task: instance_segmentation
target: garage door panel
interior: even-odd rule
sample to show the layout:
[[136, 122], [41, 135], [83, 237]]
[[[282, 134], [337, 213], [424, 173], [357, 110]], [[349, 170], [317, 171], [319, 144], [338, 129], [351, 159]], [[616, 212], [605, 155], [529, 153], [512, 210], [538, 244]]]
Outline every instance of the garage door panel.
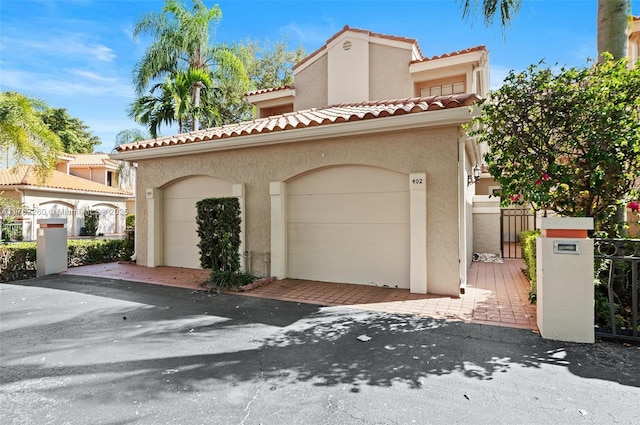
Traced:
[[208, 176], [192, 176], [172, 183], [163, 190], [163, 220], [164, 264], [168, 266], [192, 268], [200, 268], [197, 228], [196, 219], [197, 212], [196, 203], [204, 198], [225, 197], [232, 197], [232, 185], [222, 180]]
[[196, 203], [201, 199], [188, 198], [190, 199], [164, 199], [165, 209], [165, 220], [171, 221], [175, 220], [182, 221], [193, 221], [197, 215]]
[[401, 224], [370, 225], [364, 224], [324, 224], [290, 223], [288, 227], [289, 241], [289, 275], [294, 278], [340, 282], [397, 286], [403, 288], [409, 288], [409, 271], [407, 263], [410, 248], [406, 242], [409, 236], [408, 226]]
[[289, 195], [306, 194], [347, 193], [388, 192], [396, 191], [398, 187], [406, 186], [406, 175], [387, 170], [372, 167], [352, 166], [347, 166], [343, 167], [331, 168], [316, 171], [310, 174], [304, 175], [289, 183], [287, 190]]
[[408, 210], [397, 208], [398, 205], [408, 205], [409, 199], [409, 192], [390, 192], [373, 194], [369, 193], [351, 194], [300, 195], [288, 197], [288, 207], [290, 211], [298, 211], [290, 221], [312, 223], [316, 222], [323, 223], [409, 223], [409, 217]]

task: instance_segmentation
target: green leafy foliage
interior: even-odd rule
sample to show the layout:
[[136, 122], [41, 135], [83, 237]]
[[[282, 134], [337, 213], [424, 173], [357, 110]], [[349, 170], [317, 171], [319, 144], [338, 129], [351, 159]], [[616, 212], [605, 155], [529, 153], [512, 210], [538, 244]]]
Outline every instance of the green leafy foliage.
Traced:
[[[72, 267], [124, 260], [128, 260], [132, 253], [125, 247], [125, 240], [119, 239], [98, 239], [94, 240], [69, 240], [67, 244], [68, 256], [68, 266]], [[5, 282], [31, 278], [35, 277], [37, 268], [37, 242], [23, 242], [4, 245], [0, 245], [0, 282]]]
[[208, 280], [209, 288], [213, 290], [221, 290], [235, 288], [252, 283], [257, 279], [255, 276], [245, 272], [222, 270], [214, 270]]
[[207, 198], [196, 203], [197, 213], [196, 221], [197, 225], [197, 232], [200, 239], [198, 246], [200, 250], [200, 263], [203, 268], [215, 271], [226, 271], [235, 272], [239, 271], [240, 265], [239, 249], [240, 243], [240, 206], [237, 198]]
[[0, 92], [0, 152], [9, 157], [16, 165], [24, 162], [34, 164], [35, 170], [41, 181], [45, 180], [54, 168], [57, 162], [57, 156], [62, 147], [59, 137], [43, 122], [41, 113], [49, 107], [44, 102], [15, 92]]
[[540, 231], [534, 230], [532, 231], [524, 231], [520, 233], [520, 240], [523, 260], [524, 260], [526, 267], [523, 271], [529, 280], [531, 285], [529, 289], [529, 301], [533, 304], [535, 304], [537, 299], [536, 267], [536, 238], [540, 235]]
[[80, 154], [93, 153], [95, 147], [101, 143], [100, 139], [89, 131], [89, 127], [84, 122], [77, 118], [71, 117], [65, 108], [49, 108], [42, 113], [42, 119], [46, 126], [59, 137], [63, 147], [64, 152], [72, 154]]
[[99, 211], [91, 210], [84, 210], [84, 230], [81, 231], [81, 236], [95, 236], [98, 228], [100, 215]]
[[128, 214], [127, 216], [126, 214], [125, 222], [126, 228], [135, 228], [135, 214]]
[[520, 73], [511, 72], [500, 89], [493, 92], [482, 103], [482, 114], [474, 122], [469, 133], [491, 148], [485, 159], [490, 173], [500, 185], [503, 203], [529, 203], [537, 210], [552, 210], [563, 216], [579, 216], [594, 217], [597, 229], [613, 237], [619, 230], [615, 223], [615, 213], [617, 206], [637, 197], [640, 178], [640, 67], [629, 69], [625, 60], [614, 61], [605, 55], [606, 60], [585, 68], [562, 68], [557, 71], [537, 64]]

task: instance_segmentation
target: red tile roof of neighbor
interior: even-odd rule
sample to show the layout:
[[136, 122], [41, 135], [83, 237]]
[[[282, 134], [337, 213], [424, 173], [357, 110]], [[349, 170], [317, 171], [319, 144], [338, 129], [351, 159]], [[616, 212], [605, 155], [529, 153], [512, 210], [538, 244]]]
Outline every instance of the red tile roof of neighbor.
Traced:
[[34, 171], [34, 167], [29, 165], [22, 165], [10, 169], [0, 170], [0, 186], [31, 186], [35, 188], [45, 188], [60, 189], [72, 191], [93, 192], [103, 194], [122, 196], [131, 196], [132, 194], [117, 188], [108, 186], [92, 181], [57, 171], [53, 171], [44, 183], [38, 181], [38, 177]]
[[410, 62], [411, 64], [430, 61], [440, 59], [444, 59], [444, 58], [456, 56], [469, 53], [481, 51], [486, 51], [486, 46], [482, 45], [477, 46], [461, 50], [445, 54], [429, 57], [431, 58], [424, 58], [420, 60], [415, 60]]
[[458, 94], [460, 95], [422, 97], [394, 100], [372, 101], [335, 105], [322, 108], [316, 108], [299, 111], [212, 128], [171, 136], [118, 146], [117, 150], [121, 152], [206, 141], [218, 140], [235, 137], [313, 127], [317, 126], [410, 114], [468, 106], [473, 104], [480, 98], [475, 94]]
[[112, 160], [107, 154], [74, 154], [70, 155], [73, 159], [69, 164], [71, 167], [76, 166], [100, 166], [104, 165], [108, 166], [117, 167], [118, 165], [117, 161]]
[[272, 88], [262, 89], [249, 92], [248, 92], [244, 95], [248, 96], [260, 94], [273, 92], [285, 90], [289, 89], [293, 89], [296, 88], [292, 85], [286, 85], [284, 86]]

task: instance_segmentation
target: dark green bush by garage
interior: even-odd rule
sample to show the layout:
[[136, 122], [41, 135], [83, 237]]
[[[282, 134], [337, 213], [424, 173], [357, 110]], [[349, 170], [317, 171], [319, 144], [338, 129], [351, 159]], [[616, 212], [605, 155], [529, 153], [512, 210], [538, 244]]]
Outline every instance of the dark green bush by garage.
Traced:
[[200, 253], [200, 263], [203, 268], [213, 270], [209, 281], [211, 287], [235, 287], [249, 283], [256, 278], [240, 271], [240, 255], [239, 257], [241, 219], [240, 214], [240, 205], [237, 198], [207, 198], [196, 203], [197, 213], [197, 232], [200, 239], [198, 246]]

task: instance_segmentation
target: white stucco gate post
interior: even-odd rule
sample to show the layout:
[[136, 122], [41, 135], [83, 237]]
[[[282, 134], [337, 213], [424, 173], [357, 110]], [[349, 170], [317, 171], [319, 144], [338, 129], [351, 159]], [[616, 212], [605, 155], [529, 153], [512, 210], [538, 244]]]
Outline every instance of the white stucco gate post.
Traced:
[[540, 227], [541, 233], [536, 242], [537, 268], [537, 324], [542, 337], [561, 341], [590, 343], [594, 343], [594, 241], [588, 238], [587, 231], [593, 229], [593, 218], [552, 218], [541, 218]]
[[271, 271], [270, 275], [280, 279], [286, 278], [288, 273], [287, 260], [287, 235], [286, 231], [287, 227], [286, 206], [286, 184], [283, 182], [270, 182], [271, 212]]
[[68, 267], [67, 240], [67, 231], [66, 227], [67, 219], [53, 218], [49, 219], [36, 219], [39, 226], [37, 230], [37, 247], [36, 251], [37, 271], [36, 273], [37, 277], [53, 274], [66, 271]]

